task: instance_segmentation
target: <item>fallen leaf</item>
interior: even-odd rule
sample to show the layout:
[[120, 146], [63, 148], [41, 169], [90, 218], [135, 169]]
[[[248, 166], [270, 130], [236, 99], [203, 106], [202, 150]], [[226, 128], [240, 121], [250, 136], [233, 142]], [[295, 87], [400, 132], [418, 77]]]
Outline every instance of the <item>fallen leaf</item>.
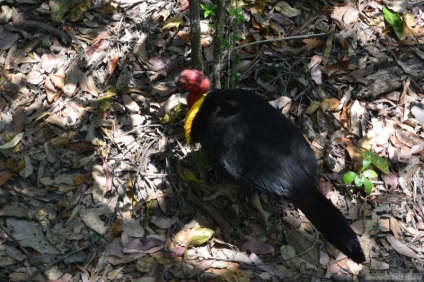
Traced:
[[283, 15], [290, 18], [291, 17], [295, 17], [301, 14], [301, 11], [295, 8], [291, 7], [288, 3], [284, 1], [280, 1], [275, 4], [274, 8]]
[[414, 251], [404, 244], [391, 235], [388, 235], [386, 238], [391, 245], [395, 251], [402, 255], [413, 258], [418, 259], [422, 259], [422, 256], [420, 256], [414, 252]]
[[9, 149], [15, 147], [22, 139], [24, 135], [24, 132], [20, 132], [22, 133], [17, 134], [13, 139], [6, 143], [0, 146], [0, 149]]

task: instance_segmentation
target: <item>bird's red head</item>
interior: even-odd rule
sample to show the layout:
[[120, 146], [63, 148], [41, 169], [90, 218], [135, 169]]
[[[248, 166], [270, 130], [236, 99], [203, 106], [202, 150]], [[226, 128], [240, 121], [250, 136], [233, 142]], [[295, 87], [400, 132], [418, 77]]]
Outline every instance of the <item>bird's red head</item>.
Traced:
[[180, 88], [189, 92], [189, 94], [187, 97], [187, 104], [189, 108], [204, 94], [210, 89], [210, 82], [208, 78], [201, 72], [197, 70], [184, 70], [180, 75], [177, 84]]

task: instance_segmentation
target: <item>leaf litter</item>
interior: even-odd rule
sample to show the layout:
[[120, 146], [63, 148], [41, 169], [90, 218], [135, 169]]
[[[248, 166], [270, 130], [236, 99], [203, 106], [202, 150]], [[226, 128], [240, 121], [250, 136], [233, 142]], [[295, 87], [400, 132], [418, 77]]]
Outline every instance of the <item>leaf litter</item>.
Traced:
[[[184, 115], [183, 98], [171, 84], [180, 71], [189, 67], [190, 54], [188, 1], [77, 1], [74, 7], [67, 1], [25, 1], [1, 2], [0, 59], [2, 70], [0, 81], [0, 216], [3, 220], [0, 226], [0, 281], [89, 281], [110, 280], [161, 281], [202, 280], [239, 281], [306, 280], [310, 277], [369, 279], [375, 278], [420, 280], [423, 269], [423, 126], [423, 66], [424, 5], [402, 1], [347, 1], [341, 5], [331, 1], [310, 3], [290, 1], [239, 1], [246, 20], [238, 31], [239, 40], [229, 54], [240, 56], [234, 66], [225, 55], [224, 80], [230, 76], [232, 68], [239, 73], [238, 86], [257, 90], [294, 119], [311, 142], [320, 162], [321, 185], [327, 195], [352, 221], [368, 259], [365, 265], [355, 265], [323, 240], [297, 210], [277, 199], [261, 198], [273, 224], [268, 233], [242, 192], [229, 189], [224, 196], [209, 196], [222, 184], [200, 153], [185, 145], [181, 122]], [[370, 150], [389, 161], [390, 172], [372, 180], [371, 195], [340, 184], [343, 173], [363, 163], [358, 148]], [[209, 18], [202, 22], [202, 45], [207, 64], [213, 62], [210, 43], [215, 32]], [[299, 38], [292, 40], [273, 40], [291, 36]], [[324, 30], [328, 35], [314, 37]]]

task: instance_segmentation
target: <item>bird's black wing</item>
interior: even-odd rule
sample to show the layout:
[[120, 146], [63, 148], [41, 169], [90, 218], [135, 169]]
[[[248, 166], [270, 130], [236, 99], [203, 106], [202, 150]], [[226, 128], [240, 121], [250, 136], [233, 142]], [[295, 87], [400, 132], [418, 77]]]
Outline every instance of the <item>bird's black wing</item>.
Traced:
[[314, 154], [310, 147], [296, 126], [259, 96], [249, 91], [232, 89], [234, 90], [220, 90], [208, 94], [200, 110], [193, 123], [192, 132], [193, 139], [201, 143], [202, 149], [217, 169], [236, 182], [243, 185], [247, 185], [262, 192], [276, 194], [296, 203], [296, 198], [302, 197], [302, 189], [309, 189], [316, 186], [317, 164]]

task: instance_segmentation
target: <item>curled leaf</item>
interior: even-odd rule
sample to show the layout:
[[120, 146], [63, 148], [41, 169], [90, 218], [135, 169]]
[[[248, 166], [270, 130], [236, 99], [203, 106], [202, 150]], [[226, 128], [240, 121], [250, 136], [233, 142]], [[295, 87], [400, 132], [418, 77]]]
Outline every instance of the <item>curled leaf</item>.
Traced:
[[277, 3], [276, 2], [275, 9], [283, 15], [290, 18], [291, 17], [295, 17], [301, 14], [300, 10], [297, 9], [290, 6], [287, 2], [283, 1], [281, 1]]
[[0, 149], [9, 149], [15, 147], [22, 139], [24, 135], [24, 132], [20, 132], [22, 133], [17, 134], [13, 139], [6, 143], [0, 146]]
[[195, 246], [200, 245], [208, 241], [212, 236], [214, 232], [214, 231], [208, 228], [205, 228], [199, 227], [195, 229], [194, 229], [190, 239], [188, 243], [188, 246]]

